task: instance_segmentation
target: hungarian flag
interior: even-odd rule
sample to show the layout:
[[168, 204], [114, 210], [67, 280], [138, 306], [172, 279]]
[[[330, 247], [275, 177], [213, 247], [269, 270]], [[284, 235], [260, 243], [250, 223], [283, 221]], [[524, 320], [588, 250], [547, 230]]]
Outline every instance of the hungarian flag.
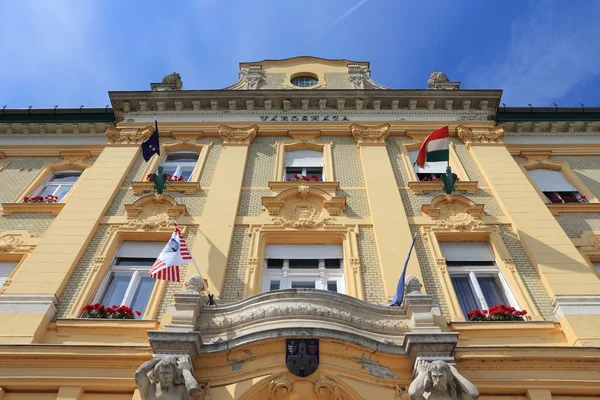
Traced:
[[428, 167], [435, 167], [433, 163], [442, 162], [447, 165], [449, 158], [449, 130], [447, 125], [434, 131], [423, 141], [416, 159], [416, 163], [419, 167], [424, 168], [427, 162]]
[[192, 258], [185, 240], [181, 237], [181, 233], [175, 224], [175, 229], [169, 241], [147, 274], [153, 278], [163, 280], [179, 282], [180, 280], [180, 265], [188, 261], [192, 261]]

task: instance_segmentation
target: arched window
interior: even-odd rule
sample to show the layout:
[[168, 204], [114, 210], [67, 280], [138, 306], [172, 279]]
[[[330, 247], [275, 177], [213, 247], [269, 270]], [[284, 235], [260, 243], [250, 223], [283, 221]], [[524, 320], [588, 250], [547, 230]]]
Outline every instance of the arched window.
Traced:
[[334, 244], [267, 244], [265, 251], [265, 257], [262, 288], [262, 292], [281, 289], [318, 289], [334, 291], [340, 293], [346, 293], [344, 275], [342, 246]]
[[537, 169], [529, 170], [528, 173], [540, 190], [545, 196], [550, 203], [583, 203], [588, 201], [566, 178], [562, 172], [555, 170], [540, 168]]
[[77, 170], [59, 170], [51, 173], [41, 186], [40, 186], [28, 197], [32, 197], [41, 196], [39, 197], [55, 196], [55, 201], [60, 203], [70, 191], [80, 176], [83, 171]]
[[285, 155], [285, 174], [284, 179], [287, 181], [303, 180], [324, 181], [325, 179], [323, 167], [323, 152], [312, 150], [297, 150], [293, 151], [287, 151]]
[[172, 179], [176, 180], [181, 176], [181, 180], [186, 182], [190, 181], [194, 169], [198, 161], [200, 153], [192, 150], [179, 150], [166, 153], [166, 154], [161, 164], [165, 173], [177, 178]]

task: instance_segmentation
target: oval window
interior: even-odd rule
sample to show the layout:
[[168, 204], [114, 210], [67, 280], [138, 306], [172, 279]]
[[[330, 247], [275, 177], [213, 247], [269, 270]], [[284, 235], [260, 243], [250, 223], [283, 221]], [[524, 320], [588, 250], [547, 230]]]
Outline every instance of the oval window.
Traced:
[[314, 86], [318, 84], [318, 79], [314, 77], [310, 76], [296, 76], [298, 77], [294, 77], [291, 81], [292, 84], [298, 87], [309, 87]]

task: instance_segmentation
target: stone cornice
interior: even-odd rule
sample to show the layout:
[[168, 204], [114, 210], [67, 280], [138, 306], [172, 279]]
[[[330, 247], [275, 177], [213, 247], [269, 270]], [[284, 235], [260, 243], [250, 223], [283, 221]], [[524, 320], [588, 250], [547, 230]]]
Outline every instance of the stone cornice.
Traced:
[[488, 118], [494, 117], [502, 91], [494, 90], [458, 90], [454, 91], [430, 90], [382, 90], [378, 89], [368, 90], [317, 90], [260, 90], [168, 91], [163, 92], [151, 91], [111, 92], [109, 93], [118, 122], [123, 120], [126, 115], [133, 112], [194, 111], [216, 111], [221, 110], [234, 111], [239, 110], [288, 111], [339, 110], [419, 110], [459, 110], [468, 111], [477, 110], [484, 111]]
[[42, 138], [58, 136], [62, 138], [81, 138], [82, 134], [93, 136], [94, 135], [103, 135], [107, 128], [114, 125], [111, 123], [100, 122], [88, 123], [67, 123], [63, 122], [55, 123], [30, 123], [8, 122], [4, 123], [0, 122], [0, 133], [1, 137], [12, 137], [19, 134], [25, 135], [22, 139], [35, 138]]
[[537, 136], [539, 133], [541, 137], [545, 133], [565, 133], [584, 132], [588, 133], [595, 132], [600, 132], [600, 121], [519, 121], [515, 122], [503, 122], [502, 125], [509, 136], [516, 136], [523, 134], [522, 136]]

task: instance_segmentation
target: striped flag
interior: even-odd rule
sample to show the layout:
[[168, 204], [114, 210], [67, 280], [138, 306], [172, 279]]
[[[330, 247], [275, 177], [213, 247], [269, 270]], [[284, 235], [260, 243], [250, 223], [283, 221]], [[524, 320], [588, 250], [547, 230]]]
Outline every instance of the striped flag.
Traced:
[[425, 164], [427, 163], [429, 167], [434, 167], [433, 163], [442, 162], [447, 165], [449, 158], [449, 130], [447, 125], [434, 131], [426, 137], [421, 146], [415, 163], [421, 168], [425, 168]]
[[188, 261], [193, 261], [187, 245], [182, 236], [176, 224], [175, 229], [169, 241], [147, 274], [154, 279], [156, 279], [179, 282], [180, 280], [180, 265]]
[[404, 297], [405, 285], [405, 277], [407, 268], [411, 255], [412, 251], [414, 247], [417, 234], [415, 233], [413, 237], [411, 245], [406, 259], [403, 268], [399, 281], [397, 285], [397, 289], [395, 294], [389, 306], [401, 306]]

